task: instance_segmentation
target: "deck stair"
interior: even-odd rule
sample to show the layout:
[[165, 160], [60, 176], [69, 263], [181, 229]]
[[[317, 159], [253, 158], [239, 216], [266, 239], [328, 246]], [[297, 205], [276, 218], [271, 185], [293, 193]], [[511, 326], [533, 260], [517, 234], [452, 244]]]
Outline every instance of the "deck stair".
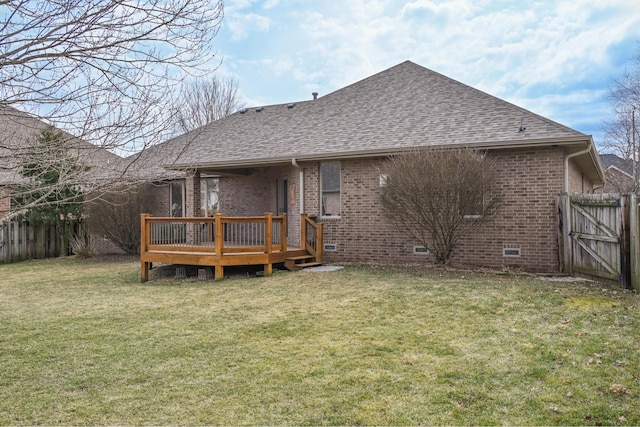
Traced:
[[286, 258], [284, 263], [286, 268], [291, 271], [298, 271], [304, 268], [322, 265], [322, 262], [316, 261], [315, 256], [313, 255], [300, 255], [302, 256], [297, 256]]

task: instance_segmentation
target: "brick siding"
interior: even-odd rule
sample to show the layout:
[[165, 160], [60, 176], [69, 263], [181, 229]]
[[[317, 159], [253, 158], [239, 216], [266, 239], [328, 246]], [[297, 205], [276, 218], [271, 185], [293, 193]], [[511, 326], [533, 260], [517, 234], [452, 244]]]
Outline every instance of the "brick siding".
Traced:
[[[559, 267], [557, 198], [564, 186], [563, 167], [564, 152], [562, 148], [548, 148], [496, 150], [489, 154], [496, 158], [498, 185], [503, 201], [496, 214], [471, 234], [463, 239], [455, 250], [452, 259], [453, 263], [540, 272], [557, 272]], [[341, 160], [341, 216], [337, 218], [318, 218], [325, 226], [325, 243], [336, 244], [336, 251], [325, 252], [325, 260], [331, 262], [382, 263], [400, 264], [433, 261], [431, 254], [414, 254], [414, 247], [421, 244], [396, 230], [382, 217], [378, 201], [380, 192], [380, 175], [384, 174], [382, 158]], [[286, 178], [293, 187], [294, 203], [289, 204], [289, 245], [299, 245], [299, 170], [291, 166], [278, 167], [253, 169], [250, 174], [241, 176], [227, 176], [220, 178], [220, 211], [226, 215], [262, 215], [268, 212], [277, 213], [277, 179]], [[310, 215], [320, 217], [319, 162], [301, 163], [304, 170], [305, 211]], [[571, 160], [569, 164], [569, 192], [591, 192], [593, 187]], [[504, 256], [504, 249], [519, 249], [519, 256]]]
[[[492, 267], [505, 267], [537, 272], [554, 272], [559, 270], [558, 249], [557, 195], [563, 190], [563, 150], [547, 148], [542, 149], [493, 151], [491, 155], [497, 158], [499, 188], [503, 196], [503, 202], [496, 215], [472, 234], [463, 239], [454, 252], [451, 262]], [[370, 160], [352, 160], [342, 161], [342, 216], [338, 219], [321, 219], [325, 226], [325, 242], [337, 244], [337, 252], [325, 252], [325, 260], [336, 262], [413, 263], [434, 260], [430, 255], [414, 254], [414, 247], [419, 243], [393, 229], [381, 215], [378, 201], [383, 159]], [[319, 214], [317, 181], [318, 165], [307, 165], [305, 185], [309, 213]], [[570, 171], [570, 191], [578, 191], [582, 188], [590, 189], [590, 185], [581, 174]], [[516, 257], [505, 257], [502, 251], [506, 248], [520, 248], [520, 255]]]

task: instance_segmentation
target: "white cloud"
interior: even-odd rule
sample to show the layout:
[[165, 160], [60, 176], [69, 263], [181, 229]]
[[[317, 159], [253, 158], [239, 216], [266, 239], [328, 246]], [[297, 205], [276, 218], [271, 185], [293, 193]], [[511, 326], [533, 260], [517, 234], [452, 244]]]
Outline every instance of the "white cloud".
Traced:
[[268, 17], [252, 13], [248, 14], [235, 14], [230, 17], [229, 16], [225, 22], [231, 34], [232, 41], [239, 41], [248, 37], [250, 32], [255, 31], [269, 31], [271, 21]]
[[[585, 90], [584, 85], [605, 81], [604, 73], [617, 73], [611, 63], [612, 47], [640, 38], [640, 18], [636, 0], [543, 0], [534, 2], [481, 0], [415, 0], [404, 2], [393, 0], [306, 1], [294, 0], [228, 0], [224, 25], [228, 27], [230, 42], [228, 57], [236, 65], [228, 67], [243, 76], [243, 82], [262, 81], [254, 98], [268, 99], [272, 90], [291, 90], [289, 94], [280, 92], [271, 96], [293, 100], [308, 97], [311, 90], [325, 94], [408, 59], [470, 85], [544, 115], [559, 116], [573, 103], [593, 106], [592, 111], [600, 111], [601, 93], [597, 90]], [[279, 86], [267, 84], [270, 76], [281, 81]], [[287, 78], [291, 83], [284, 88]]]

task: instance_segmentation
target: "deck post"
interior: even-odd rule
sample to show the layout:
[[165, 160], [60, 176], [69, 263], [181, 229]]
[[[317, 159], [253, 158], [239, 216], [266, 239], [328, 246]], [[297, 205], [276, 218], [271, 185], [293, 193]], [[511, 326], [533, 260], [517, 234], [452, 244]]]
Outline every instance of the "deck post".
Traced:
[[224, 267], [221, 265], [215, 265], [214, 268], [214, 279], [215, 281], [219, 281], [224, 279]]
[[[273, 216], [271, 212], [265, 214], [266, 217], [265, 236], [266, 253], [269, 255], [272, 254], [273, 224]], [[270, 262], [264, 265], [264, 275], [269, 277], [272, 273], [272, 265]]]
[[316, 232], [316, 256], [315, 258], [316, 262], [322, 263], [323, 261], [323, 256], [324, 246], [323, 237], [324, 233], [323, 232], [323, 228], [324, 224], [319, 223]]
[[141, 220], [140, 228], [141, 232], [140, 243], [141, 270], [140, 280], [142, 284], [143, 283], [148, 281], [149, 272], [151, 263], [144, 261], [144, 255], [147, 251], [148, 239], [149, 236], [147, 223], [146, 219], [152, 215], [144, 213], [140, 215], [140, 222]]
[[271, 212], [265, 214], [266, 218], [265, 235], [265, 239], [266, 253], [271, 254], [272, 252], [272, 247], [273, 227], [272, 229], [273, 223], [273, 216]]
[[280, 231], [280, 237], [281, 247], [283, 252], [286, 252], [287, 248], [287, 232], [288, 226], [287, 221], [287, 217], [286, 213], [282, 213], [282, 219]]
[[300, 246], [302, 249], [306, 249], [306, 241], [307, 237], [306, 234], [307, 228], [307, 224], [306, 219], [307, 221], [308, 215], [306, 214], [301, 214], [301, 222], [300, 220], [301, 227], [300, 236], [301, 240]]
[[223, 214], [217, 213], [214, 220], [215, 222], [214, 240], [215, 248], [215, 256], [219, 258], [223, 255], [224, 238], [223, 221], [222, 223]]
[[[224, 214], [218, 213], [215, 216], [215, 251], [214, 255], [219, 262], [222, 258], [224, 249], [224, 236], [223, 223], [222, 219]], [[214, 268], [214, 281], [223, 280], [224, 276], [224, 267], [217, 262]]]

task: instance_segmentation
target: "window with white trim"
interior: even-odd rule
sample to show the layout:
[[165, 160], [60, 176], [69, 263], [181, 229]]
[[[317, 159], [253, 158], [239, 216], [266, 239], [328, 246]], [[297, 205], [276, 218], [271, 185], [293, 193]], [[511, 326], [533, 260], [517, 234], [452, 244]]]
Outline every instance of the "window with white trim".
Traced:
[[201, 192], [201, 216], [206, 217], [212, 217], [219, 212], [219, 198], [218, 194], [219, 188], [219, 178], [202, 178], [200, 186]]
[[341, 213], [341, 200], [340, 196], [341, 188], [341, 167], [340, 162], [323, 162], [320, 166], [321, 216], [328, 216], [339, 217]]
[[172, 181], [170, 184], [170, 203], [171, 209], [170, 213], [171, 217], [185, 217], [185, 200], [184, 181]]

